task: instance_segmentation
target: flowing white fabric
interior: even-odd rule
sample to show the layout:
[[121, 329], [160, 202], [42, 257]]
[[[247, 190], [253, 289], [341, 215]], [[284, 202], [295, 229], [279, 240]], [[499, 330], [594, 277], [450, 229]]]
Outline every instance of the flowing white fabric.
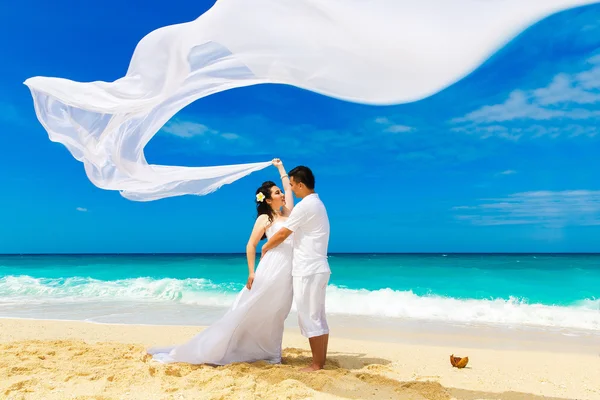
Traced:
[[396, 104], [419, 100], [442, 90], [471, 72], [495, 51], [528, 26], [553, 13], [569, 8], [599, 2], [594, 0], [220, 0], [211, 9], [192, 22], [163, 27], [152, 32], [141, 40], [135, 50], [126, 76], [114, 82], [79, 83], [64, 79], [36, 77], [25, 82], [31, 90], [37, 115], [53, 141], [63, 143], [77, 160], [83, 162], [88, 178], [99, 188], [118, 190], [128, 199], [142, 201], [186, 194], [206, 194], [268, 165], [264, 163], [208, 167], [187, 167], [148, 165], [142, 152], [146, 144], [174, 114], [195, 100], [225, 90], [263, 83], [288, 84], [340, 99], [368, 104]]
[[[256, 269], [255, 278], [251, 291], [245, 288], [240, 292], [233, 305], [221, 319], [194, 337], [188, 342], [178, 346], [152, 348], [147, 351], [155, 360], [166, 363], [181, 362], [196, 364], [204, 364], [223, 365], [235, 362], [250, 362], [262, 360], [280, 364], [284, 326], [284, 322], [290, 311], [292, 304], [292, 278], [291, 273], [293, 249], [293, 235], [290, 235], [283, 243], [268, 252], [261, 260]], [[271, 236], [284, 226], [282, 222], [275, 222], [266, 230], [267, 238]]]

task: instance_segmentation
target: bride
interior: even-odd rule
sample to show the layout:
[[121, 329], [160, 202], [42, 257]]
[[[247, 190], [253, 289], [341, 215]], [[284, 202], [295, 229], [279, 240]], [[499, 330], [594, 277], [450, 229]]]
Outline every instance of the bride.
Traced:
[[184, 344], [172, 347], [148, 349], [148, 353], [153, 355], [153, 359], [166, 363], [181, 362], [197, 364], [223, 365], [235, 362], [249, 362], [265, 360], [271, 363], [281, 363], [281, 357], [284, 322], [289, 313], [292, 303], [292, 278], [291, 274], [293, 245], [291, 236], [280, 245], [268, 252], [260, 261], [255, 271], [256, 248], [260, 240], [267, 238], [278, 231], [293, 208], [293, 194], [287, 174], [281, 160], [275, 158], [272, 162], [281, 175], [284, 192], [271, 181], [264, 182], [256, 191], [256, 203], [258, 216], [246, 247], [249, 274], [246, 285], [239, 294], [231, 307], [222, 318]]

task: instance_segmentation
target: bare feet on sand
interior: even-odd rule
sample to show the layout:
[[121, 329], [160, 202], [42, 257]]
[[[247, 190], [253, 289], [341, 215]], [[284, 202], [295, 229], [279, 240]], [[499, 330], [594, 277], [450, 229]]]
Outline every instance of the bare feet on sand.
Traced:
[[303, 368], [299, 371], [304, 372], [312, 372], [317, 371], [322, 369], [324, 368], [316, 365], [310, 365], [310, 366]]

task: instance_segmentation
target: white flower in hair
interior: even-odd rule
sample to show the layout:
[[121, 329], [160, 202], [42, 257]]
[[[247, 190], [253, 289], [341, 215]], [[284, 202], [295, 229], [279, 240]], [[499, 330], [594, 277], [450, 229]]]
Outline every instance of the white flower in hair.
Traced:
[[256, 200], [259, 202], [263, 202], [264, 198], [265, 200], [265, 195], [261, 192], [259, 192], [256, 196]]

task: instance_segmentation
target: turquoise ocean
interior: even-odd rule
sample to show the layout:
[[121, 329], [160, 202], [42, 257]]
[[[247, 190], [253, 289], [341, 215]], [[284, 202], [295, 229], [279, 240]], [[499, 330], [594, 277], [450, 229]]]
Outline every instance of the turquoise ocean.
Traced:
[[[364, 317], [402, 321], [428, 321], [472, 325], [498, 325], [516, 327], [534, 327], [545, 329], [600, 331], [600, 254], [331, 254], [330, 259], [332, 273], [327, 298], [328, 315]], [[245, 283], [247, 272], [245, 254], [182, 255], [18, 255], [0, 256], [0, 317], [75, 320], [105, 323], [185, 325], [206, 325], [217, 319], [232, 302]]]

